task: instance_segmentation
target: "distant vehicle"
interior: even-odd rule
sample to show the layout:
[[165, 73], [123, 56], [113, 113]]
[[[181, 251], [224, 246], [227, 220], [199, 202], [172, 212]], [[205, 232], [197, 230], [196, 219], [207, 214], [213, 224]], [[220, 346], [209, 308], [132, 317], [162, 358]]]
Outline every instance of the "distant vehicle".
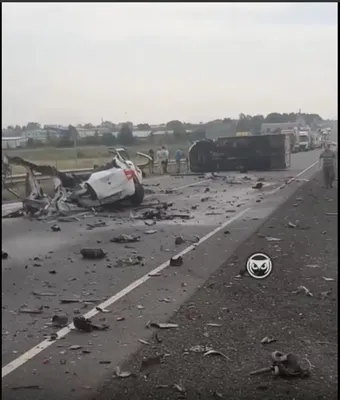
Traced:
[[300, 131], [298, 137], [299, 135], [299, 147], [300, 151], [307, 151], [311, 150], [311, 136], [310, 132], [306, 131]]

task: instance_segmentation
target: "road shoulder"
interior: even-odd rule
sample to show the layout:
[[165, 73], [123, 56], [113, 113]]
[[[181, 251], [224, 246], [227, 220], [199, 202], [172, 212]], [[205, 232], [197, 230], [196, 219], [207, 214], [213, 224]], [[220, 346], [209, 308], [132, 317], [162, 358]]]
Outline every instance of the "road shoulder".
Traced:
[[[319, 175], [296, 192], [247, 242], [243, 243], [223, 267], [208, 280], [172, 318], [171, 322], [179, 325], [178, 329], [158, 330], [157, 335], [120, 369], [137, 375], [124, 379], [113, 379], [95, 400], [118, 399], [194, 399], [198, 398], [253, 399], [336, 399], [337, 388], [337, 216], [326, 213], [337, 213], [337, 189], [324, 191]], [[296, 353], [301, 360], [307, 358], [313, 367], [309, 379], [288, 381], [268, 375], [248, 376], [251, 371], [270, 365], [269, 356], [273, 350]], [[244, 267], [247, 257], [254, 252], [264, 252], [274, 260], [274, 272], [268, 279], [260, 282], [247, 276], [238, 277], [240, 269]], [[228, 357], [208, 356], [190, 350], [195, 346], [207, 346], [223, 353]], [[148, 359], [164, 354], [163, 362], [140, 371], [143, 358]], [[278, 342], [265, 345], [260, 344], [265, 336], [274, 337]], [[314, 296], [308, 296], [303, 292], [295, 293], [299, 286], [305, 286]], [[267, 241], [268, 237], [281, 238], [276, 242]], [[291, 222], [298, 227], [288, 227]]]

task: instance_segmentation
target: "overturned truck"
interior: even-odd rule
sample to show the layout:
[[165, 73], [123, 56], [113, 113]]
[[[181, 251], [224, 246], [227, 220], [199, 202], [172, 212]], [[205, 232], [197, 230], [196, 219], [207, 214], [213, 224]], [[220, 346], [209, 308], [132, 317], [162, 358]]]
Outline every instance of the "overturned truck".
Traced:
[[215, 140], [203, 140], [195, 142], [189, 150], [189, 155], [190, 171], [199, 173], [238, 170], [243, 171], [255, 170], [253, 171], [280, 170], [290, 167], [291, 152], [290, 147], [290, 138], [288, 135], [276, 134], [274, 135], [263, 135], [219, 138]]

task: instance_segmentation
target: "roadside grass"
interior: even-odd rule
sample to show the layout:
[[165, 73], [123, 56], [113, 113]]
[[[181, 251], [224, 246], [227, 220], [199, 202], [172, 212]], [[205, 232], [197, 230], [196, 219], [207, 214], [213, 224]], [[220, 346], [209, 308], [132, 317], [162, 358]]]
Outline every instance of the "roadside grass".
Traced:
[[[44, 147], [32, 149], [17, 149], [1, 151], [11, 156], [18, 156], [37, 164], [42, 164], [53, 165], [59, 170], [88, 168], [92, 168], [95, 164], [99, 165], [108, 162], [111, 157], [107, 146], [80, 146], [76, 148], [64, 148]], [[147, 153], [151, 147], [156, 152], [159, 146], [148, 144], [139, 144], [132, 146], [125, 146], [128, 153], [132, 160], [137, 161], [138, 159], [136, 153], [138, 152]], [[185, 153], [188, 152], [189, 144], [185, 143], [175, 144], [167, 145], [170, 154], [170, 158], [174, 158], [175, 151], [179, 148]], [[26, 172], [21, 166], [12, 166], [13, 174], [20, 174]], [[124, 146], [117, 145], [116, 147], [124, 147]]]

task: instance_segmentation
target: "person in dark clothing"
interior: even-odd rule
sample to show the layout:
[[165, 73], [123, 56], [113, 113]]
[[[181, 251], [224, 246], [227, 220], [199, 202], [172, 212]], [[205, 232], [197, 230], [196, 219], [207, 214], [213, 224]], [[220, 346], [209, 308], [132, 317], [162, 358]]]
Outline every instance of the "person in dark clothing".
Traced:
[[323, 165], [322, 166], [324, 182], [326, 188], [332, 188], [333, 183], [335, 178], [335, 173], [336, 167], [335, 169], [336, 156], [335, 152], [330, 149], [330, 145], [326, 143], [325, 149], [320, 155], [320, 164], [322, 160], [323, 161]]
[[149, 157], [150, 155], [151, 161], [149, 165], [149, 169], [150, 173], [154, 174], [154, 162], [155, 154], [153, 149], [150, 149], [148, 152]]

